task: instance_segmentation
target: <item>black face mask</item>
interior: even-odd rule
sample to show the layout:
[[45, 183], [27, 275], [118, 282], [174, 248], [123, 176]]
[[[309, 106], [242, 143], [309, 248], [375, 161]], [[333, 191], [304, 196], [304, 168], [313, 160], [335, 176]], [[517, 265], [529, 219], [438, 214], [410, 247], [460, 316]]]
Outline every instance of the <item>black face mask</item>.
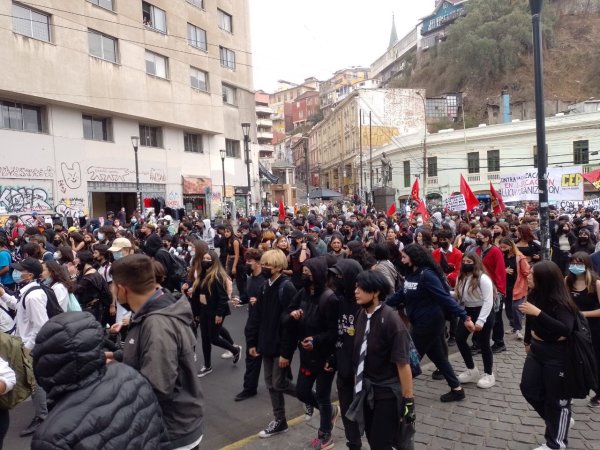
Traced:
[[380, 226], [379, 228], [382, 232], [383, 231], [386, 229], [384, 226]]
[[580, 237], [579, 240], [580, 243], [584, 243], [588, 242], [588, 238], [586, 237]]
[[439, 245], [443, 250], [448, 250], [449, 246], [449, 242], [440, 242]]
[[327, 231], [330, 232], [331, 232], [335, 229], [332, 227], [327, 227]]
[[477, 238], [476, 241], [476, 245], [481, 246], [484, 244], [483, 240], [479, 238]]
[[267, 267], [263, 267], [261, 272], [264, 277], [268, 279], [272, 277], [273, 273], [272, 274], [272, 269]]
[[463, 272], [468, 273], [469, 273], [473, 272], [474, 268], [474, 264], [462, 264], [461, 269], [462, 267]]
[[79, 272], [83, 273], [85, 267], [85, 263], [79, 263], [76, 267]]
[[310, 287], [313, 283], [312, 277], [310, 275], [306, 274], [302, 274], [302, 277], [301, 277], [303, 285], [306, 287]]
[[127, 301], [126, 299], [124, 304], [120, 302], [118, 296], [117, 299], [117, 303], [127, 311], [130, 312], [132, 312], [132, 310], [130, 306]]
[[201, 264], [202, 269], [205, 271], [207, 271], [212, 265], [212, 261], [202, 261]]
[[334, 277], [333, 282], [333, 286], [336, 293], [341, 294], [343, 295], [345, 290], [345, 284], [343, 278]]

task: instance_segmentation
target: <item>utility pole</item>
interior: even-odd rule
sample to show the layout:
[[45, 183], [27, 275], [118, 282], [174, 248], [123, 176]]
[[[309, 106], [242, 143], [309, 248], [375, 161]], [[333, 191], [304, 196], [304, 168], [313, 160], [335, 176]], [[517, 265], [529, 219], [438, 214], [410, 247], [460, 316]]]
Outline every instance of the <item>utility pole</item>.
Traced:
[[305, 160], [306, 182], [307, 204], [308, 205], [310, 205], [309, 194], [309, 164], [308, 143], [308, 137], [304, 136], [303, 137], [303, 142], [305, 153]]
[[422, 186], [423, 198], [426, 205], [427, 201], [426, 193], [427, 189], [427, 131], [426, 108], [426, 100], [424, 96], [417, 90], [417, 94], [421, 99], [423, 104], [424, 120], [424, 125], [423, 148], [423, 169]]
[[548, 202], [547, 179], [547, 155], [545, 131], [544, 96], [543, 61], [542, 44], [541, 15], [543, 0], [529, 0], [532, 17], [533, 33], [534, 66], [535, 84], [536, 124], [536, 132], [538, 155], [538, 179], [539, 201], [540, 225], [540, 239], [542, 246], [541, 253], [543, 259], [548, 260], [550, 247], [549, 238], [549, 223]]
[[[360, 191], [361, 195], [360, 196], [362, 200], [362, 194], [364, 193], [363, 180], [363, 158], [362, 135], [362, 109], [359, 109], [359, 140], [360, 162]], [[365, 204], [366, 202], [366, 196], [365, 198]]]
[[371, 197], [373, 194], [373, 176], [372, 155], [372, 113], [373, 112], [369, 111], [369, 142], [370, 160], [369, 164], [370, 172], [370, 187]]

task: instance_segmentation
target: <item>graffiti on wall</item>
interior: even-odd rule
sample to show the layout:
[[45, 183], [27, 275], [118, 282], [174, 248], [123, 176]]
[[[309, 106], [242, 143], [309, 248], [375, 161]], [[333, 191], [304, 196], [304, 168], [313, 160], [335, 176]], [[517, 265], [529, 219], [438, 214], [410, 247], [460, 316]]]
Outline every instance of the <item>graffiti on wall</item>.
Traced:
[[152, 168], [149, 173], [149, 178], [151, 182], [156, 183], [165, 183], [167, 179], [166, 175], [164, 171], [160, 169], [156, 169]]
[[65, 217], [78, 218], [86, 214], [85, 202], [83, 198], [72, 197], [68, 198], [61, 198], [57, 203], [55, 208], [55, 212]]
[[48, 166], [44, 168], [29, 168], [14, 166], [8, 166], [0, 166], [0, 177], [5, 178], [27, 178], [50, 179], [54, 178], [54, 170], [52, 167]]
[[52, 209], [52, 194], [43, 188], [37, 187], [26, 187], [4, 186], [0, 186], [0, 207], [8, 213], [15, 213], [37, 211], [47, 211]]
[[126, 177], [133, 172], [126, 168], [112, 168], [106, 167], [90, 166], [87, 170], [89, 177], [89, 181], [114, 182], [126, 182], [125, 177]]
[[166, 202], [166, 206], [172, 208], [177, 208], [181, 206], [182, 204], [181, 198], [178, 192], [172, 191], [167, 195]]
[[64, 182], [69, 189], [77, 189], [81, 187], [82, 179], [80, 166], [79, 162], [73, 162], [69, 167], [64, 161], [61, 165], [61, 171], [63, 176]]

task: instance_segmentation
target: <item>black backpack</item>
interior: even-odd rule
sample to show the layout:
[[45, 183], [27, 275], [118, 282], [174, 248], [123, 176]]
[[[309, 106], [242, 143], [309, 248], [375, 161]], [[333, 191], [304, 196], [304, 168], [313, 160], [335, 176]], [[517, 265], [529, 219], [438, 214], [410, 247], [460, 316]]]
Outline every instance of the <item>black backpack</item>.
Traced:
[[182, 283], [184, 283], [188, 276], [187, 267], [185, 262], [183, 259], [176, 256], [164, 249], [158, 250], [165, 252], [169, 255], [170, 262], [168, 270], [167, 277], [168, 281], [173, 285], [181, 286]]
[[60, 306], [57, 299], [55, 292], [49, 287], [43, 284], [39, 284], [41, 285], [35, 286], [28, 290], [21, 300], [21, 302], [23, 305], [23, 309], [26, 310], [26, 304], [25, 300], [30, 293], [37, 290], [42, 290], [45, 294], [47, 298], [46, 309], [47, 314], [49, 319], [53, 317], [64, 312]]
[[564, 398], [574, 398], [583, 399], [587, 397], [590, 390], [597, 391], [598, 385], [597, 364], [591, 334], [587, 320], [579, 311], [576, 315], [574, 327], [571, 335], [567, 337], [568, 349], [566, 357], [564, 386]]

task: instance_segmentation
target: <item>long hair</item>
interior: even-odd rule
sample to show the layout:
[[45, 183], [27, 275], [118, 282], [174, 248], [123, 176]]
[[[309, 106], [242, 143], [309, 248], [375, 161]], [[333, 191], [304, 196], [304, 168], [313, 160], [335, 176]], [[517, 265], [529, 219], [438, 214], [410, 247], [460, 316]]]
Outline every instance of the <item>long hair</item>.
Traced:
[[211, 257], [212, 261], [212, 264], [209, 269], [205, 271], [205, 270], [201, 268], [201, 272], [199, 278], [202, 278], [201, 284], [202, 288], [207, 290], [210, 296], [212, 293], [212, 287], [217, 283], [221, 283], [226, 290], [226, 281], [228, 277], [226, 272], [220, 262], [219, 257], [215, 251], [210, 250], [208, 253]]
[[66, 267], [61, 265], [55, 261], [48, 261], [44, 263], [54, 283], [60, 283], [64, 285], [67, 289], [69, 293], [74, 292], [75, 288], [75, 283], [71, 280]]
[[[473, 293], [479, 288], [482, 275], [487, 273], [483, 264], [480, 256], [473, 252], [467, 252], [463, 257], [463, 262], [466, 257], [472, 261], [473, 261], [474, 267], [467, 291]], [[470, 274], [464, 271], [461, 262], [461, 268], [459, 276], [456, 283], [456, 292], [459, 299], [461, 298], [464, 290], [464, 286]]]
[[560, 269], [554, 262], [544, 260], [535, 264], [532, 269], [534, 285], [528, 296], [528, 301], [535, 305], [543, 311], [549, 311], [555, 306], [562, 306], [575, 313], [579, 310], [572, 300]]
[[201, 262], [205, 254], [209, 252], [209, 248], [207, 243], [199, 239], [195, 239], [189, 243], [194, 246], [195, 254], [190, 266], [188, 274], [189, 277], [192, 282], [193, 289], [196, 289], [198, 285], [200, 280], [201, 266]]
[[434, 272], [440, 280], [444, 286], [448, 285], [446, 278], [440, 266], [435, 261], [431, 253], [424, 247], [418, 244], [410, 244], [402, 250], [410, 259], [413, 265], [420, 269], [428, 268]]
[[519, 250], [515, 243], [511, 238], [505, 237], [500, 240], [499, 244], [503, 244], [509, 246], [510, 248], [510, 252], [516, 256], [523, 256], [522, 252]]
[[[577, 252], [570, 256], [569, 262], [572, 264], [584, 264], [586, 268], [584, 276], [585, 276], [586, 287], [589, 293], [596, 293], [596, 282], [600, 279], [594, 270], [590, 255], [584, 252]], [[577, 277], [569, 271], [566, 277], [566, 283], [569, 290], [573, 290], [574, 284]]]
[[527, 225], [520, 225], [517, 230], [520, 236], [521, 240], [523, 240], [527, 242], [531, 242], [536, 239], [535, 238], [529, 226]]

